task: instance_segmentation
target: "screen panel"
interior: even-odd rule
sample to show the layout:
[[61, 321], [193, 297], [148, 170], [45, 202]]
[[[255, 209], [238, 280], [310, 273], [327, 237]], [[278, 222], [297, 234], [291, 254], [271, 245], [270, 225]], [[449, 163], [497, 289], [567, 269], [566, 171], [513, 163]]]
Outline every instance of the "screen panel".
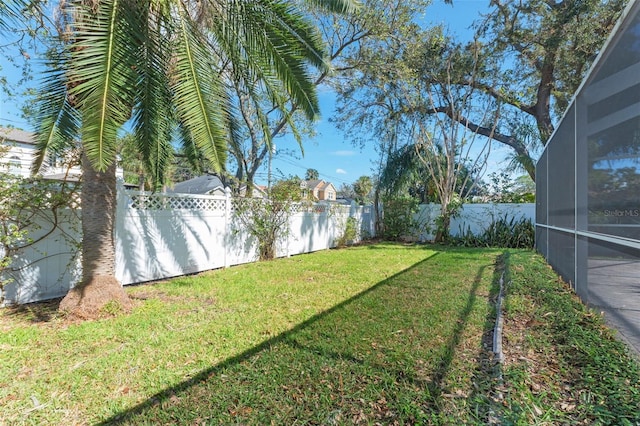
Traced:
[[562, 228], [575, 229], [575, 120], [575, 109], [573, 105], [569, 110], [549, 143], [548, 149], [548, 179], [547, 192], [548, 223], [553, 226]]
[[575, 236], [569, 233], [553, 230], [548, 230], [548, 259], [550, 264], [565, 281], [573, 286], [575, 285]]
[[548, 224], [547, 213], [547, 184], [548, 180], [547, 171], [547, 164], [548, 152], [546, 149], [536, 164], [536, 222], [540, 224]]

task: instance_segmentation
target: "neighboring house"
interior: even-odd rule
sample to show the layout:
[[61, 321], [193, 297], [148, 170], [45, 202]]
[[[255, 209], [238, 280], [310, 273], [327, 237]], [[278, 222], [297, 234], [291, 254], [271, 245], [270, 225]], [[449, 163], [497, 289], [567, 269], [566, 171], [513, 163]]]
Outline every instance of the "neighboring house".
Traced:
[[[260, 198], [265, 199], [269, 197], [267, 195], [268, 191], [268, 187], [265, 185], [254, 185], [253, 187], [252, 194], [252, 198]], [[246, 185], [243, 185], [240, 189], [238, 194], [242, 197], [246, 197]]]
[[312, 200], [323, 201], [336, 201], [336, 196], [337, 192], [336, 189], [332, 183], [321, 180], [310, 180], [306, 181], [301, 181], [301, 188], [303, 191], [303, 196]]
[[31, 169], [36, 149], [35, 144], [31, 133], [22, 130], [5, 128], [0, 128], [0, 145], [9, 149], [0, 156], [0, 164], [3, 172], [8, 172], [15, 175], [26, 177], [30, 175]]
[[336, 201], [339, 204], [343, 205], [350, 206], [354, 204], [358, 205], [357, 204], [356, 200], [352, 198], [337, 198]]
[[[0, 145], [9, 149], [0, 156], [0, 171], [6, 172], [23, 177], [27, 177], [31, 175], [31, 169], [37, 150], [33, 133], [17, 129], [0, 127]], [[50, 154], [44, 161], [41, 168], [40, 173], [43, 178], [61, 180], [78, 180], [81, 174], [81, 168], [77, 161], [73, 161], [69, 158], [61, 158]], [[123, 176], [122, 169], [118, 168], [115, 174], [122, 179]]]
[[[225, 186], [232, 186], [233, 184], [227, 181], [226, 183], [218, 176], [214, 174], [207, 174], [181, 182], [176, 183], [173, 188], [168, 192], [199, 195], [212, 195], [221, 196], [225, 195]], [[255, 185], [252, 192], [252, 198], [267, 198], [266, 193], [266, 187], [258, 185]], [[238, 194], [241, 198], [246, 196], [246, 185], [239, 187]]]
[[225, 187], [221, 179], [217, 176], [213, 174], [208, 174], [197, 177], [181, 182], [175, 184], [171, 192], [187, 194], [210, 195], [218, 195], [223, 196], [225, 193]]

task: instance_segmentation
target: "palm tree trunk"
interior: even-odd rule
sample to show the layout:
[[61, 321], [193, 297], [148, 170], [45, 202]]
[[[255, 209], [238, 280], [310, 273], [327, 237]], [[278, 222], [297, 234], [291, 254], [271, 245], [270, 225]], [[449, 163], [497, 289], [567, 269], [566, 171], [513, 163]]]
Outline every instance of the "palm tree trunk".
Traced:
[[82, 240], [82, 280], [67, 295], [61, 302], [60, 309], [76, 316], [87, 319], [99, 317], [105, 313], [105, 305], [110, 304], [109, 313], [115, 310], [130, 311], [131, 303], [121, 284], [115, 277], [115, 254], [114, 229], [116, 210], [116, 191], [115, 162], [104, 172], [96, 172], [84, 154], [82, 161], [83, 181], [81, 194]]

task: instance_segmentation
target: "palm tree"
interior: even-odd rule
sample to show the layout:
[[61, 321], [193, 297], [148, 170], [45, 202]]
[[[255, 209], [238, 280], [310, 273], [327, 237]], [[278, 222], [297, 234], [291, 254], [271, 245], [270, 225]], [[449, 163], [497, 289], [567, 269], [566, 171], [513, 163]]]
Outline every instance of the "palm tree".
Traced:
[[369, 195], [373, 188], [373, 182], [369, 176], [361, 176], [354, 182], [353, 187], [354, 191], [356, 195], [356, 199], [358, 203], [364, 205], [369, 201]]
[[[162, 185], [173, 152], [174, 134], [185, 151], [204, 155], [217, 172], [224, 169], [228, 141], [233, 132], [233, 104], [225, 87], [225, 66], [229, 63], [259, 77], [259, 84], [282, 87], [311, 119], [319, 112], [316, 93], [308, 72], [308, 66], [326, 68], [320, 35], [299, 10], [284, 0], [223, 0], [198, 2], [190, 0], [71, 0], [60, 5], [60, 27], [64, 29], [50, 53], [50, 67], [39, 102], [38, 155], [37, 169], [48, 152], [64, 149], [79, 139], [83, 149], [82, 230], [82, 280], [61, 302], [60, 309], [81, 317], [92, 317], [112, 300], [126, 311], [131, 305], [115, 275], [115, 251], [113, 233], [116, 198], [115, 170], [116, 135], [126, 122], [131, 123], [137, 146], [156, 185]], [[345, 10], [356, 4], [348, 0], [309, 0], [335, 10]]]

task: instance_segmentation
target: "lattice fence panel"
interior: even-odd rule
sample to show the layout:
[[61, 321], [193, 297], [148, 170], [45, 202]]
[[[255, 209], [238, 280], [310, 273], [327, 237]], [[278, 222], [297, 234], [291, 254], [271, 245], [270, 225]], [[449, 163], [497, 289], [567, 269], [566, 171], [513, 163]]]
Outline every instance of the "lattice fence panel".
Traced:
[[171, 196], [156, 194], [150, 195], [140, 194], [131, 196], [131, 208], [142, 210], [189, 210], [212, 211], [224, 211], [226, 206], [226, 199], [221, 199], [198, 197], [189, 197]]
[[314, 213], [318, 214], [322, 213], [329, 212], [331, 207], [330, 205], [322, 204], [297, 203], [292, 206], [292, 213]]

